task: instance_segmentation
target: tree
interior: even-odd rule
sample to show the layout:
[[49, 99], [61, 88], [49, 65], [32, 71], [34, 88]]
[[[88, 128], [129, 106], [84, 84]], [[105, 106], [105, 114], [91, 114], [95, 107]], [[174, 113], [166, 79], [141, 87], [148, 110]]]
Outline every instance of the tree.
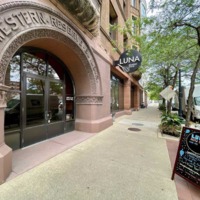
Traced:
[[[151, 9], [157, 11], [151, 17], [134, 20], [127, 20], [124, 27], [118, 28], [120, 32], [128, 36], [129, 40], [129, 44], [137, 44], [140, 48], [143, 57], [142, 70], [148, 70], [151, 78], [152, 73], [152, 81], [155, 85], [155, 79], [157, 84], [164, 88], [169, 85], [176, 86], [178, 70], [181, 68], [185, 75], [191, 79], [191, 88], [188, 101], [190, 106], [186, 118], [186, 125], [188, 125], [191, 111], [192, 95], [194, 89], [194, 85], [196, 81], [196, 75], [199, 71], [200, 55], [200, 22], [199, 18], [200, 14], [200, 2], [197, 0], [151, 0]], [[132, 32], [133, 22], [135, 27], [139, 29], [141, 34], [139, 36], [136, 32]]]
[[156, 26], [157, 30], [161, 33], [167, 34], [176, 33], [181, 35], [181, 36], [186, 39], [181, 42], [186, 45], [184, 53], [187, 52], [189, 56], [183, 60], [183, 64], [188, 61], [193, 64], [191, 77], [190, 84], [190, 88], [188, 100], [188, 108], [186, 118], [186, 126], [188, 126], [190, 118], [192, 106], [192, 94], [193, 94], [196, 77], [200, 67], [200, 22], [199, 18], [200, 14], [200, 4], [199, 0], [173, 0], [167, 1], [155, 0], [151, 0], [151, 9], [157, 9], [157, 15]]
[[162, 90], [162, 89], [159, 85], [154, 82], [148, 82], [145, 89], [148, 91], [149, 91], [149, 96], [151, 100], [158, 100], [159, 98], [159, 94]]

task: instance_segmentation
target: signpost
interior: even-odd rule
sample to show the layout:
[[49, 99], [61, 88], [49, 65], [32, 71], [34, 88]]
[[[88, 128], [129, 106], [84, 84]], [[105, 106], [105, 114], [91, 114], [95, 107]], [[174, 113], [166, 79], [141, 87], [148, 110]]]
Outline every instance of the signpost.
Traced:
[[168, 101], [173, 97], [174, 97], [176, 93], [175, 92], [172, 88], [172, 86], [169, 86], [167, 87], [162, 91], [160, 93], [161, 96]]
[[137, 70], [141, 64], [142, 60], [142, 58], [139, 52], [135, 50], [128, 50], [130, 51], [126, 51], [121, 54], [119, 60], [115, 61], [114, 62], [114, 66], [118, 66], [122, 68], [122, 70], [128, 73], [129, 73], [133, 72]]
[[200, 130], [191, 128], [183, 127], [182, 134], [180, 140], [176, 158], [172, 175], [172, 181], [174, 178], [175, 173], [188, 181], [193, 184], [200, 188]]

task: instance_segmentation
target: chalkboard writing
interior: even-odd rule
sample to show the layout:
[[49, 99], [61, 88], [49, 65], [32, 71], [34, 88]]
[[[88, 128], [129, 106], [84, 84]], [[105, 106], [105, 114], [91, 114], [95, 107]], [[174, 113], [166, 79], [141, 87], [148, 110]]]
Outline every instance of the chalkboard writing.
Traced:
[[184, 127], [183, 126], [182, 134], [180, 140], [179, 147], [178, 149], [175, 163], [172, 176], [172, 180], [174, 179], [174, 175], [175, 173], [193, 184], [199, 187], [200, 187], [200, 130]]

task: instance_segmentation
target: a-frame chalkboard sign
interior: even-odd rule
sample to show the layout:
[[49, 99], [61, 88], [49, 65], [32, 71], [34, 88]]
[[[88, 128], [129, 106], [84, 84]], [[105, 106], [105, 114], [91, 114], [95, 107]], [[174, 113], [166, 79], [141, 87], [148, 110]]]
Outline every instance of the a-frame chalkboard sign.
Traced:
[[176, 158], [172, 175], [172, 181], [174, 178], [175, 173], [198, 187], [200, 187], [200, 130], [191, 128], [183, 127], [178, 149]]

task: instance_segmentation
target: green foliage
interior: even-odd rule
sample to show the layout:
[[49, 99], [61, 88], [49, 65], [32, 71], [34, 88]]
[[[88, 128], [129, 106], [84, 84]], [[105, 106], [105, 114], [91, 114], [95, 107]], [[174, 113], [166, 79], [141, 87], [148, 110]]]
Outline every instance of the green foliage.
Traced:
[[[142, 55], [142, 70], [146, 73], [148, 78], [145, 86], [152, 100], [159, 97], [159, 88], [164, 88], [171, 84], [175, 89], [177, 82], [177, 72], [181, 67], [183, 79], [191, 80], [191, 83], [199, 82], [200, 66], [200, 22], [199, 18], [200, 14], [200, 0], [150, 0], [150, 9], [155, 12], [150, 17], [133, 20], [129, 19], [125, 24], [125, 26], [120, 28], [121, 33], [129, 36], [129, 40], [131, 40], [131, 44], [136, 44], [140, 47], [140, 51]], [[135, 26], [140, 30], [140, 35], [132, 32], [132, 27]], [[156, 87], [152, 87], [152, 85], [157, 85]]]
[[164, 112], [165, 110], [166, 112], [166, 106], [163, 104], [159, 104], [158, 110], [159, 108], [159, 110]]
[[148, 91], [149, 96], [151, 100], [159, 100], [160, 98], [160, 97], [159, 93], [163, 90], [162, 85], [159, 85], [158, 83], [151, 81], [149, 81], [146, 85], [145, 90]]
[[161, 124], [164, 125], [169, 125], [180, 126], [183, 120], [176, 114], [171, 114], [173, 113], [168, 114], [166, 113], [162, 113], [161, 118]]
[[159, 127], [162, 133], [176, 136], [180, 136], [181, 129], [181, 125], [183, 121], [182, 118], [181, 118], [176, 114], [172, 114], [162, 113], [161, 118], [161, 125], [160, 123]]
[[143, 58], [143, 66], [145, 66], [149, 74], [149, 79], [151, 82], [163, 85], [163, 88], [169, 85], [176, 86], [177, 78], [177, 71], [180, 67], [182, 71], [182, 75], [193, 83], [198, 82], [199, 80], [198, 75], [200, 66], [199, 62], [200, 52], [200, 22], [199, 18], [200, 14], [200, 0], [170, 0], [165, 1], [159, 0], [150, 0], [150, 6], [154, 13], [150, 18], [144, 22], [144, 26], [146, 38], [141, 45], [142, 52]]

